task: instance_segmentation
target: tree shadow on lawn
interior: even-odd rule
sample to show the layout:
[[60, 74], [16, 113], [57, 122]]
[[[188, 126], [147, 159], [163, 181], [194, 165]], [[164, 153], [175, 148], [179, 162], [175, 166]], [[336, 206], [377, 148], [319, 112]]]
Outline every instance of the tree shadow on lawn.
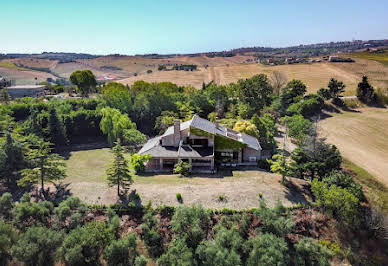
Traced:
[[310, 188], [310, 184], [301, 184], [302, 188], [291, 181], [288, 181], [286, 187], [285, 185], [286, 189], [285, 198], [294, 204], [300, 203], [308, 205], [310, 205], [310, 202], [306, 197], [307, 194], [310, 199], [311, 197]]
[[32, 194], [31, 195], [35, 200], [36, 202], [41, 201], [49, 201], [57, 205], [71, 196], [72, 196], [72, 193], [69, 187], [71, 183], [66, 183], [66, 184], [61, 182], [57, 183], [52, 183], [53, 187], [54, 185], [54, 190], [51, 190], [52, 186], [50, 186], [46, 187], [45, 191], [43, 196], [40, 189], [40, 186], [34, 186], [34, 189]]
[[139, 195], [137, 194], [136, 189], [134, 189], [128, 194], [129, 193], [124, 193], [120, 194], [116, 203], [126, 206], [132, 202], [136, 205], [134, 206], [141, 207], [142, 205], [142, 201]]
[[41, 192], [40, 186], [35, 185], [31, 185], [26, 187], [20, 187], [10, 188], [0, 185], [0, 195], [1, 195], [7, 192], [11, 194], [14, 201], [20, 201], [21, 197], [26, 193], [30, 194], [31, 198], [35, 198], [35, 202], [44, 201], [49, 201], [57, 205], [58, 204], [72, 195], [71, 191], [69, 187], [71, 183], [65, 184], [61, 183], [57, 183], [59, 184], [52, 183], [55, 189], [51, 190], [52, 186], [47, 186], [44, 192], [43, 196]]
[[108, 148], [110, 148], [109, 144], [106, 142], [92, 142], [94, 143], [76, 144], [72, 144], [68, 146], [63, 147], [59, 152], [59, 154], [65, 158], [65, 160], [68, 160], [70, 158], [71, 154], [71, 152], [84, 151], [101, 149]]

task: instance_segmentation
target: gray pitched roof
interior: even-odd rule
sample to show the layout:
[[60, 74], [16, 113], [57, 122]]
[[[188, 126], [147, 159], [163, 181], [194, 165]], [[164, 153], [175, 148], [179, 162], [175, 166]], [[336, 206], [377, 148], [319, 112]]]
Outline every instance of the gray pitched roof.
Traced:
[[179, 147], [179, 157], [184, 158], [204, 158], [208, 157], [209, 158], [213, 156], [213, 149], [212, 147], [204, 148], [192, 147], [189, 145], [183, 145]]
[[[257, 139], [256, 138], [233, 130], [220, 125], [217, 126], [213, 123], [196, 115], [191, 119], [180, 124], [180, 130], [184, 130], [188, 128], [193, 127], [202, 130], [211, 134], [226, 137], [240, 142], [246, 144], [250, 148], [257, 150], [261, 150], [262, 149]], [[172, 135], [174, 132], [174, 127], [170, 126], [162, 136], [159, 136], [149, 140], [141, 149], [138, 153], [141, 154], [148, 153], [155, 157], [178, 157], [179, 151], [177, 147], [162, 147], [160, 144], [160, 139], [165, 136]], [[201, 157], [199, 152], [195, 150], [188, 151], [186, 147], [185, 150], [181, 150], [181, 152], [186, 153], [187, 157]], [[179, 156], [184, 157], [183, 154], [179, 154]]]

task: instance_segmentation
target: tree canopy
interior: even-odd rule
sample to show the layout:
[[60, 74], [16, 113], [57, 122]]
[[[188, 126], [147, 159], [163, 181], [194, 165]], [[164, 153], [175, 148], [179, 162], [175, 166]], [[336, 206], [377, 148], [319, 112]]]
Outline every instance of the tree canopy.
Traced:
[[70, 77], [70, 81], [75, 85], [77, 86], [77, 90], [80, 92], [83, 97], [88, 97], [89, 93], [93, 90], [94, 90], [97, 84], [96, 78], [94, 74], [93, 74], [91, 70], [80, 70], [73, 72]]

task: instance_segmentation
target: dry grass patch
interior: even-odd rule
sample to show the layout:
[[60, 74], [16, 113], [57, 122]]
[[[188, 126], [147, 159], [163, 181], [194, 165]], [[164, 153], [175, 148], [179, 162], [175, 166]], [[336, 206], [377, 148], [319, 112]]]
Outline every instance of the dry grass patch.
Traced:
[[282, 72], [287, 76], [288, 80], [299, 79], [306, 83], [309, 92], [315, 92], [322, 87], [326, 87], [331, 78], [335, 78], [345, 83], [347, 87], [344, 95], [355, 95], [356, 88], [363, 75], [368, 75], [373, 86], [378, 87], [384, 87], [388, 86], [388, 67], [372, 60], [358, 59], [355, 63], [324, 63], [266, 66], [259, 64], [234, 63], [209, 66], [208, 68], [200, 67], [198, 71], [187, 72], [185, 71], [155, 71], [151, 74], [141, 74], [135, 77], [120, 80], [121, 83], [130, 85], [139, 80], [144, 80], [148, 82], [153, 82], [170, 81], [182, 85], [191, 85], [197, 88], [201, 87], [203, 82], [207, 83], [213, 80], [218, 84], [228, 84], [236, 81], [242, 78], [248, 78], [254, 75], [263, 73], [269, 75], [276, 70]]
[[[188, 178], [181, 178], [177, 175], [170, 174], [134, 176], [134, 183], [132, 187], [140, 196], [144, 205], [150, 200], [155, 205], [178, 205], [176, 194], [181, 192], [185, 205], [201, 204], [209, 208], [226, 208], [241, 209], [258, 207], [259, 192], [271, 207], [280, 199], [287, 207], [299, 202], [307, 203], [311, 200], [307, 188], [308, 182], [297, 179], [292, 179], [292, 184], [289, 189], [280, 184], [281, 176], [256, 170], [241, 171], [221, 172], [216, 175], [194, 175]], [[109, 204], [117, 201], [115, 188], [108, 188], [105, 171], [112, 160], [112, 155], [107, 148], [72, 152], [67, 162], [67, 172], [68, 176], [64, 182], [71, 183], [71, 190], [74, 195], [89, 203], [104, 204]], [[224, 201], [218, 200], [219, 195], [223, 195], [228, 199]]]

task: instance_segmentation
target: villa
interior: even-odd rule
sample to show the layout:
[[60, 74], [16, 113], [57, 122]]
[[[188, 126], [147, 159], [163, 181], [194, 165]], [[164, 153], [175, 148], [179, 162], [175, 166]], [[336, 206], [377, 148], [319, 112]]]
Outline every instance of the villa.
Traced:
[[198, 173], [214, 173], [218, 167], [256, 166], [261, 157], [261, 153], [262, 149], [257, 138], [233, 130], [220, 125], [218, 122], [213, 123], [194, 114], [192, 119], [181, 123], [180, 120], [175, 120], [173, 126], [169, 127], [163, 135], [150, 139], [141, 149], [137, 154], [151, 154], [153, 159], [146, 164], [146, 171], [151, 172], [172, 172], [174, 165], [180, 160], [189, 162], [192, 166], [191, 171]]

